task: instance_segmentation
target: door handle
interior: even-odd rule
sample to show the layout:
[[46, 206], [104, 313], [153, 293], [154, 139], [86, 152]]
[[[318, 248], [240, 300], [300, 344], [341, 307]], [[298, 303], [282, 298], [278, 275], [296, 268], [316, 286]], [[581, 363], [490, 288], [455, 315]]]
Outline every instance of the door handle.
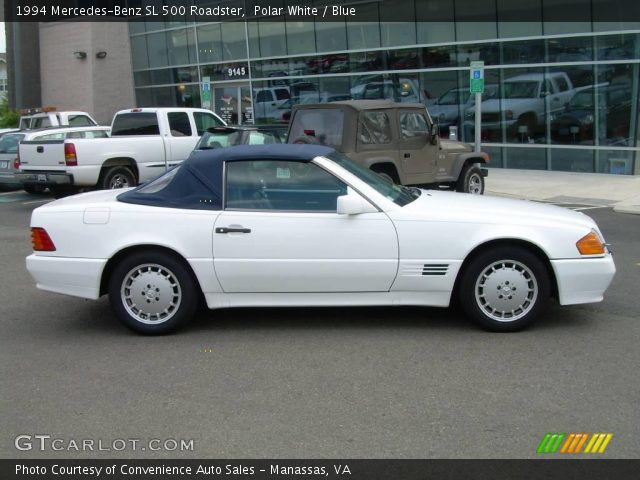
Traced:
[[38, 153], [42, 153], [44, 152], [44, 148], [43, 146], [39, 146], [36, 148], [37, 152]]
[[215, 229], [215, 233], [221, 234], [234, 233], [251, 233], [251, 229], [247, 228], [239, 227], [218, 227]]
[[409, 153], [404, 153], [404, 158], [410, 158], [411, 154]]

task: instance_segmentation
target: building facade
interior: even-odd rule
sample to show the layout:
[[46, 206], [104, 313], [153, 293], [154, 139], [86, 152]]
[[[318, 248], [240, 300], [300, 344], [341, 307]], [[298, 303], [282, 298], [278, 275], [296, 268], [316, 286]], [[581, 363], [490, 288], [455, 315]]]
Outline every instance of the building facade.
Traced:
[[[481, 137], [495, 167], [538, 169], [640, 175], [639, 93], [640, 43], [640, 22], [598, 22], [598, 0], [571, 0], [575, 8], [585, 7], [580, 21], [546, 21], [545, 6], [552, 0], [533, 0], [527, 4], [540, 14], [537, 21], [501, 21], [513, 14], [514, 2], [507, 0], [387, 0], [367, 3], [358, 1], [358, 21], [328, 22], [299, 22], [285, 16], [220, 23], [197, 23], [178, 15], [164, 22], [130, 22], [129, 27], [136, 106], [206, 106], [233, 122], [287, 122], [292, 104], [356, 98], [392, 98], [398, 101], [424, 102], [442, 132], [472, 142], [474, 130], [473, 97], [469, 92], [469, 62], [484, 61], [485, 89], [482, 100]], [[238, 0], [224, 3], [249, 7], [255, 2]], [[479, 21], [469, 21], [468, 12], [479, 11]]]

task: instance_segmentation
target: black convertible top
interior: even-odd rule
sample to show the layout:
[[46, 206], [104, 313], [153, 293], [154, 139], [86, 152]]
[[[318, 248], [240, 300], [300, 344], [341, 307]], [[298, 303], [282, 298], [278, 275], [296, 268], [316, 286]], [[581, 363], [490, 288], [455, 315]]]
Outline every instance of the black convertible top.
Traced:
[[152, 181], [121, 194], [116, 199], [121, 202], [161, 207], [193, 209], [221, 210], [223, 193], [223, 170], [225, 162], [272, 160], [309, 162], [314, 158], [331, 154], [335, 150], [325, 146], [302, 144], [271, 144], [267, 145], [243, 145], [217, 149], [194, 151], [186, 161]]

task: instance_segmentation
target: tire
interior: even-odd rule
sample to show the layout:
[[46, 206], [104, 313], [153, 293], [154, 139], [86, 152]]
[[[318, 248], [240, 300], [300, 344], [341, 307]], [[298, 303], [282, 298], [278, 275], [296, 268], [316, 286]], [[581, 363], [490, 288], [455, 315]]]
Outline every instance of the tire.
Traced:
[[485, 185], [484, 178], [480, 169], [476, 164], [471, 164], [464, 167], [459, 176], [456, 185], [456, 190], [459, 192], [482, 195], [484, 193]]
[[550, 294], [550, 283], [549, 274], [545, 265], [536, 255], [525, 249], [518, 247], [498, 247], [486, 251], [473, 258], [462, 274], [458, 293], [460, 304], [467, 316], [488, 331], [501, 332], [509, 332], [521, 330], [533, 322], [548, 306]]
[[[532, 136], [536, 133], [537, 127], [537, 118], [536, 114], [532, 113], [528, 113], [521, 115], [518, 119], [517, 126], [527, 126], [527, 136]], [[521, 134], [517, 132], [515, 134], [519, 137]]]
[[44, 192], [46, 190], [46, 186], [37, 184], [25, 184], [24, 183], [23, 188], [27, 193], [34, 194], [40, 194]]
[[400, 180], [397, 172], [395, 167], [390, 164], [380, 164], [376, 165], [372, 165], [371, 170], [387, 180], [393, 184], [400, 184]]
[[102, 189], [107, 189], [126, 188], [135, 186], [137, 184], [135, 175], [129, 167], [121, 166], [115, 166], [117, 167], [112, 167], [102, 172], [98, 187]]
[[309, 136], [303, 136], [299, 137], [292, 142], [295, 144], [320, 144], [319, 140], [315, 137]]
[[157, 250], [134, 253], [126, 257], [115, 266], [109, 279], [108, 290], [111, 306], [119, 320], [126, 326], [136, 332], [147, 335], [159, 335], [171, 332], [191, 319], [198, 308], [200, 293], [198, 284], [188, 266], [180, 259], [168, 253]]

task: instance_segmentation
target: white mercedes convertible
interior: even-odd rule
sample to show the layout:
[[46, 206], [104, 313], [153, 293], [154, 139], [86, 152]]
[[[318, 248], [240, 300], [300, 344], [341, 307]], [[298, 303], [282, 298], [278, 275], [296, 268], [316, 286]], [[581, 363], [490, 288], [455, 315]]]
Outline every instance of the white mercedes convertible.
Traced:
[[595, 222], [585, 214], [531, 202], [404, 187], [393, 184], [327, 147], [310, 145], [238, 146], [197, 152], [191, 158], [153, 181], [133, 189], [90, 192], [55, 201], [33, 211], [31, 225], [34, 252], [25, 262], [39, 289], [96, 300], [107, 293], [115, 314], [125, 325], [142, 334], [166, 333], [190, 320], [202, 300], [211, 309], [235, 307], [415, 305], [445, 307], [457, 300], [467, 315], [489, 331], [513, 331], [525, 327], [540, 315], [552, 296], [562, 305], [600, 302], [615, 273], [614, 261]]

